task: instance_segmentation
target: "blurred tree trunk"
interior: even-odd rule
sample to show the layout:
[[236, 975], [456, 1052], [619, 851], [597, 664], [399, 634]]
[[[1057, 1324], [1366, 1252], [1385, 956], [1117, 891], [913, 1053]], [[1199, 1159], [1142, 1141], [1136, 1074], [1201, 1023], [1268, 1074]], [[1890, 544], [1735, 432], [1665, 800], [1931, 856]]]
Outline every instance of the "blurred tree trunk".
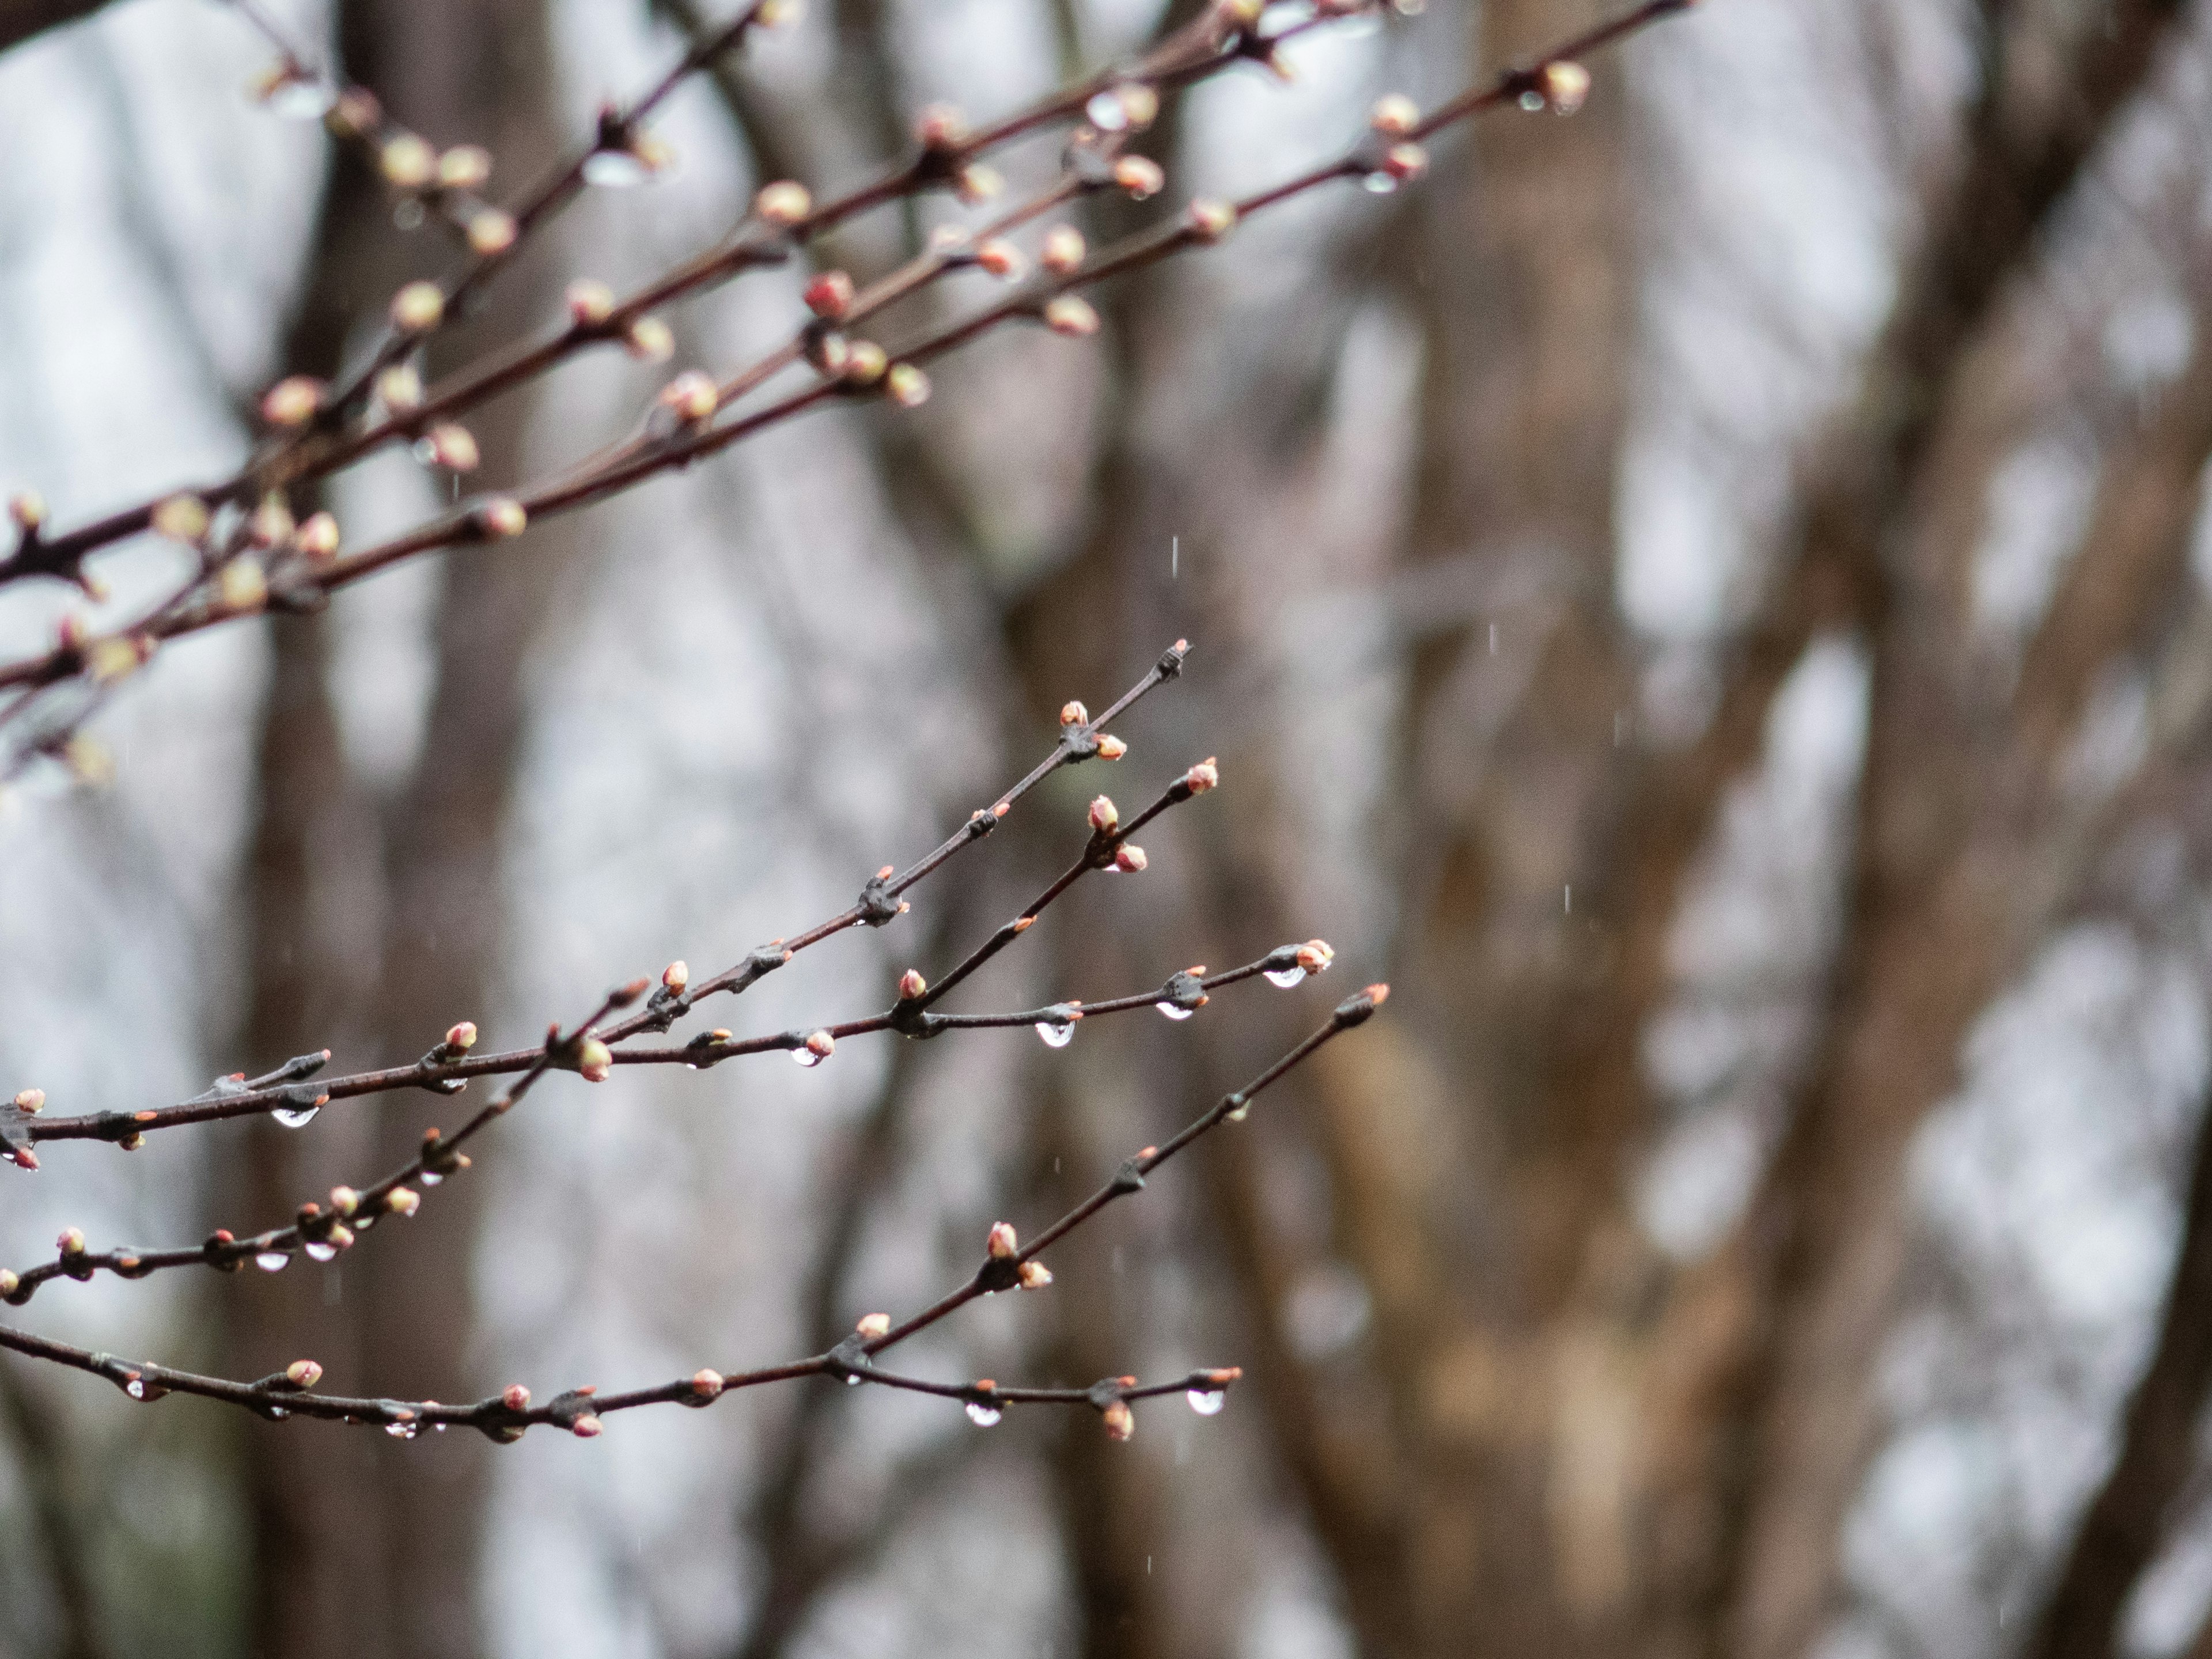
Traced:
[[[253, 863], [255, 955], [248, 1051], [283, 1058], [349, 1030], [381, 1059], [421, 1053], [455, 1019], [486, 1016], [499, 979], [501, 839], [523, 732], [525, 658], [558, 583], [563, 533], [533, 535], [526, 576], [499, 555], [456, 555], [441, 568], [435, 680], [420, 760], [376, 832], [371, 805], [349, 779], [328, 692], [325, 618], [280, 623], [261, 744], [262, 790]], [[300, 1433], [252, 1435], [247, 1453], [257, 1535], [256, 1644], [270, 1656], [343, 1644], [359, 1654], [468, 1655], [479, 1651], [480, 1520], [487, 1447], [468, 1436], [441, 1437], [413, 1447], [353, 1433]], [[471, 1363], [471, 1278], [479, 1183], [456, 1181], [416, 1221], [389, 1225], [329, 1271], [302, 1266], [283, 1277], [281, 1297], [255, 1296], [234, 1344], [255, 1352], [246, 1375], [306, 1353], [370, 1394], [483, 1393], [486, 1382]], [[397, 117], [441, 143], [487, 142], [510, 190], [546, 162], [557, 139], [550, 46], [538, 0], [454, 9], [422, 0], [356, 0], [343, 13], [343, 54], [349, 73], [377, 92]], [[407, 275], [453, 257], [395, 232], [376, 186], [342, 163], [293, 356], [298, 368], [327, 374], [344, 351], [347, 319], [380, 314], [384, 299]], [[310, 1135], [290, 1135], [263, 1119], [250, 1128], [250, 1213], [273, 1222], [336, 1173], [307, 1176]], [[356, 1180], [412, 1155], [422, 1116], [396, 1099], [363, 1109], [375, 1127], [348, 1136]], [[544, 290], [526, 258], [467, 329], [512, 332], [535, 319]], [[515, 468], [531, 400], [526, 395], [491, 407], [475, 423], [492, 473]]]

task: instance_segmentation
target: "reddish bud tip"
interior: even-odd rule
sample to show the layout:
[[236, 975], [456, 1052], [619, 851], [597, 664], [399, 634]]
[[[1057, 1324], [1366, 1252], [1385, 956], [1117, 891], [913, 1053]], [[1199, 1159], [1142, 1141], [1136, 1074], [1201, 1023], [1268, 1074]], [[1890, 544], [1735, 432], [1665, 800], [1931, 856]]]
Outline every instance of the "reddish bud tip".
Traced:
[[988, 1235], [987, 1248], [989, 1256], [995, 1260], [1009, 1260], [1018, 1255], [1018, 1239], [1015, 1230], [1010, 1223], [1000, 1221], [994, 1224]]

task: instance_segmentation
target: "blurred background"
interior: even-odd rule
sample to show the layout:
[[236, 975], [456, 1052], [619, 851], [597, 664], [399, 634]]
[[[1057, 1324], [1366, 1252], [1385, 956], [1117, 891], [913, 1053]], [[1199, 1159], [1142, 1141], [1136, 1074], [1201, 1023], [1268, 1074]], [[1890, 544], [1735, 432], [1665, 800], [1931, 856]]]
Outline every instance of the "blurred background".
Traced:
[[[149, 1410], [76, 1373], [0, 1364], [0, 1645], [27, 1655], [1006, 1656], [1010, 1659], [1443, 1659], [1501, 1654], [1847, 1659], [2212, 1654], [2212, 1158], [2199, 1148], [2212, 1056], [2212, 47], [2204, 7], [2166, 0], [1715, 0], [1601, 58], [1579, 115], [1501, 113], [1439, 141], [1418, 189], [1321, 192], [1102, 294], [1097, 339], [1003, 332], [937, 366], [927, 408], [838, 407], [505, 546], [398, 568], [329, 609], [175, 644], [96, 720], [112, 784], [31, 774], [0, 799], [0, 1073], [67, 1112], [161, 1103], [325, 1044], [344, 1068], [412, 1059], [461, 1018], [502, 1047], [678, 956], [702, 975], [835, 911], [881, 863], [908, 860], [1046, 751], [1066, 697], [1101, 706], [1182, 635], [1191, 667], [1119, 727], [1132, 752], [1104, 781], [1127, 805], [1213, 754], [1227, 786], [1150, 831], [1143, 878], [1087, 884], [963, 996], [979, 1010], [1115, 994], [1318, 933], [1341, 963], [1319, 986], [1238, 988], [1187, 1024], [1103, 1020], [1056, 1052], [1024, 1030], [841, 1048], [832, 1064], [550, 1079], [411, 1223], [325, 1267], [51, 1285], [16, 1320], [74, 1342], [251, 1378], [312, 1354], [344, 1392], [459, 1398], [758, 1365], [826, 1346], [868, 1310], [909, 1310], [966, 1275], [991, 1220], [1032, 1229], [1272, 1058], [1357, 984], [1392, 981], [1387, 1012], [1054, 1255], [1051, 1291], [975, 1307], [915, 1344], [909, 1370], [1054, 1382], [1242, 1364], [1221, 1417], [1155, 1402], [1118, 1447], [1089, 1412], [1018, 1412], [982, 1430], [941, 1400], [801, 1384], [514, 1444], [264, 1423], [181, 1397]], [[360, 349], [396, 286], [450, 259], [321, 135], [247, 94], [269, 48], [222, 4], [129, 0], [0, 54], [0, 485], [39, 489], [60, 527], [236, 465], [264, 386]], [[901, 154], [924, 103], [998, 113], [1178, 21], [1175, 0], [821, 0], [667, 105], [672, 175], [580, 201], [431, 365], [545, 327], [574, 275], [630, 286], [722, 235], [763, 179], [845, 186]], [[514, 191], [726, 13], [724, 0], [292, 0], [278, 15], [437, 143], [483, 143]], [[1246, 191], [1340, 153], [1387, 90], [1430, 104], [1602, 15], [1595, 0], [1434, 0], [1421, 15], [1354, 20], [1175, 103], [1146, 143], [1182, 196]], [[307, 1194], [383, 1170], [464, 1103], [385, 1095], [319, 1115], [158, 1136], [137, 1157], [75, 1142], [1, 1182], [0, 1248], [20, 1267], [74, 1223], [100, 1245], [276, 1224]], [[1058, 779], [884, 931], [843, 935], [708, 1017], [751, 1032], [864, 1013], [957, 957], [1079, 847], [1097, 768]], [[667, 372], [591, 357], [475, 422], [492, 483], [539, 476], [628, 429]], [[671, 313], [683, 362], [728, 370], [791, 331], [797, 270], [760, 272]], [[351, 545], [439, 507], [432, 475], [387, 454], [328, 491]], [[941, 199], [861, 220], [815, 251], [866, 278], [963, 210]], [[40, 582], [0, 603], [0, 655], [38, 648], [81, 596]], [[97, 560], [120, 615], [176, 574], [175, 551], [140, 544]], [[983, 301], [975, 276], [915, 307], [912, 330]], [[1109, 234], [1151, 211], [1097, 200], [1083, 222]], [[1016, 187], [1053, 167], [1049, 140], [1006, 159]], [[81, 5], [14, 5], [6, 34]]]

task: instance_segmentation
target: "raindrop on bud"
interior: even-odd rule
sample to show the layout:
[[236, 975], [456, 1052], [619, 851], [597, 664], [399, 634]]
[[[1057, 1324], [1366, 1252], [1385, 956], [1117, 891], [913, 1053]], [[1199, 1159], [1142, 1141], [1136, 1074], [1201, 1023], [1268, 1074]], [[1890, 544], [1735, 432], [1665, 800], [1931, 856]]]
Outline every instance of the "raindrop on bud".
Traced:
[[1035, 1028], [1042, 1042], [1048, 1047], [1056, 1049], [1066, 1047], [1072, 1041], [1075, 1028], [1073, 1022], [1054, 1021], [1042, 1021], [1037, 1023]]
[[1200, 1416], [1210, 1417], [1218, 1414], [1225, 1405], [1225, 1395], [1222, 1390], [1194, 1389], [1187, 1391], [1186, 1399], [1192, 1410]]
[[290, 1257], [287, 1252], [271, 1250], [258, 1253], [254, 1258], [256, 1267], [265, 1272], [273, 1273], [282, 1271], [289, 1263]]
[[981, 1427], [994, 1426], [1003, 1419], [1002, 1408], [977, 1401], [969, 1401], [964, 1407], [965, 1413], [971, 1422]]
[[335, 1244], [319, 1241], [312, 1241], [304, 1245], [306, 1253], [311, 1259], [319, 1262], [327, 1262], [334, 1259], [338, 1252]]
[[319, 1112], [319, 1104], [297, 1108], [280, 1107], [274, 1109], [269, 1114], [280, 1126], [293, 1129], [302, 1128], [313, 1121]]

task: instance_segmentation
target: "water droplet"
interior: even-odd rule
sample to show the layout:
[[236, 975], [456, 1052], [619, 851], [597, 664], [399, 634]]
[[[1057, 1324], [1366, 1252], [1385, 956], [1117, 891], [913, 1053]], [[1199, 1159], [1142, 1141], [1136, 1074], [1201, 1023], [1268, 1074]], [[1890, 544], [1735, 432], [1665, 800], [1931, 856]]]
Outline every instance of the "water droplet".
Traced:
[[1399, 186], [1399, 181], [1395, 175], [1385, 170], [1378, 170], [1363, 176], [1363, 186], [1368, 191], [1380, 196], [1395, 192]]
[[1220, 1413], [1225, 1403], [1225, 1394], [1221, 1390], [1194, 1389], [1187, 1391], [1186, 1399], [1193, 1411], [1201, 1416], [1209, 1417]]
[[125, 1392], [133, 1399], [143, 1400], [145, 1396], [145, 1388], [143, 1380], [134, 1378], [126, 1384]]
[[1288, 968], [1266, 970], [1265, 976], [1271, 984], [1279, 988], [1291, 988], [1303, 982], [1307, 976], [1306, 970], [1302, 967], [1293, 965]]
[[277, 1108], [269, 1114], [277, 1123], [288, 1128], [295, 1129], [304, 1127], [313, 1121], [321, 1109], [316, 1105], [301, 1109]]
[[1127, 126], [1127, 117], [1118, 94], [1110, 89], [1094, 95], [1085, 105], [1085, 116], [1102, 132], [1119, 132]]
[[803, 1046], [791, 1051], [794, 1062], [803, 1067], [810, 1068], [820, 1065], [823, 1056]]
[[1171, 1020], [1182, 1021], [1192, 1018], [1196, 1010], [1179, 1006], [1173, 1003], [1163, 1001], [1155, 1005], [1160, 1013]]
[[439, 1421], [432, 1424], [433, 1431], [440, 1433], [445, 1432], [448, 1425], [445, 1421]]
[[281, 1421], [286, 1419], [290, 1414], [288, 1409], [281, 1407], [270, 1407], [266, 1413], [270, 1419]]
[[1533, 112], [1540, 111], [1545, 107], [1546, 100], [1540, 90], [1529, 89], [1520, 93], [1518, 100], [1519, 106], [1523, 111]]
[[419, 1176], [419, 1185], [427, 1188], [433, 1188], [441, 1184], [444, 1177], [441, 1172], [431, 1170], [424, 1170]]
[[858, 1387], [863, 1379], [858, 1373], [848, 1374], [844, 1380], [847, 1387]]
[[326, 1262], [334, 1259], [337, 1254], [337, 1247], [325, 1242], [318, 1241], [307, 1243], [304, 1248], [307, 1255], [317, 1262]]
[[386, 1426], [386, 1432], [392, 1437], [406, 1440], [410, 1440], [416, 1437], [418, 1431], [416, 1425], [410, 1421], [389, 1423]]
[[265, 105], [273, 113], [288, 119], [319, 120], [336, 105], [337, 99], [337, 88], [326, 82], [305, 77], [288, 79], [269, 94]]
[[290, 1257], [288, 1252], [271, 1250], [259, 1253], [254, 1258], [256, 1266], [264, 1272], [272, 1273], [282, 1271], [289, 1263]]
[[978, 1426], [988, 1427], [994, 1425], [1001, 1420], [1003, 1414], [1002, 1408], [971, 1400], [965, 1407], [966, 1416]]
[[625, 149], [601, 149], [592, 154], [584, 163], [583, 176], [588, 184], [603, 188], [625, 188], [641, 184], [649, 175], [649, 170], [637, 155]]
[[1072, 1041], [1075, 1028], [1073, 1022], [1058, 1022], [1044, 1021], [1037, 1023], [1035, 1029], [1046, 1046], [1056, 1049], [1066, 1047]]

